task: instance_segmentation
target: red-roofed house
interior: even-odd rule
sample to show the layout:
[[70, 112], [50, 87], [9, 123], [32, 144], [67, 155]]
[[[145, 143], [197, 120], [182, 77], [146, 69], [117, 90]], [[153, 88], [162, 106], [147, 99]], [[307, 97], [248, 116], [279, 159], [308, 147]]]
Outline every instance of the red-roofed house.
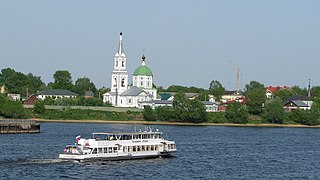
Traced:
[[274, 98], [273, 97], [274, 93], [279, 90], [285, 89], [289, 89], [289, 87], [287, 86], [267, 86], [269, 87], [265, 87], [266, 91], [266, 95], [268, 99]]

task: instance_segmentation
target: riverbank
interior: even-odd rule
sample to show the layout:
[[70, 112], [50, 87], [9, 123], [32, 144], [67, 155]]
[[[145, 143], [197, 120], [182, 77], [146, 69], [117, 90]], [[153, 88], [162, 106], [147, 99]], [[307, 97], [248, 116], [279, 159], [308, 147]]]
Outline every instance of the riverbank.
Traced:
[[285, 128], [283, 127], [298, 128], [320, 128], [320, 126], [312, 126], [297, 124], [243, 124], [223, 123], [192, 123], [172, 122], [168, 122], [148, 121], [127, 121], [103, 120], [58, 120], [38, 119], [33, 119], [37, 122], [57, 123], [100, 123], [121, 124], [135, 124], [156, 125], [165, 125], [186, 126], [220, 126], [241, 127], [280, 127]]

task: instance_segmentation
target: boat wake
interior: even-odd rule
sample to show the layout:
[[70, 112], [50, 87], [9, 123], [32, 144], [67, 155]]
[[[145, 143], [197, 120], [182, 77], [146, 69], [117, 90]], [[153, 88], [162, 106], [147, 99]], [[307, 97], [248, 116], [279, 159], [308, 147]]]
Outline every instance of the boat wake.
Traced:
[[25, 160], [24, 162], [20, 162], [17, 164], [53, 164], [67, 162], [61, 159], [28, 159], [30, 160]]

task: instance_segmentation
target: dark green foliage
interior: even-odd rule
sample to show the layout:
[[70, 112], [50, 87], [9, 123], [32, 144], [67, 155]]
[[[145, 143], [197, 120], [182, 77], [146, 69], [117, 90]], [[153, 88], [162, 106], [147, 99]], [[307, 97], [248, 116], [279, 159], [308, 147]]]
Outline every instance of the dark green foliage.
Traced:
[[209, 99], [209, 91], [206, 90], [204, 91], [199, 94], [197, 94], [199, 95], [195, 98], [201, 101], [208, 101]]
[[103, 104], [103, 103], [102, 99], [94, 98], [85, 98], [82, 96], [78, 96], [80, 97], [73, 98], [69, 98], [57, 99], [55, 100], [51, 98], [47, 98], [44, 100], [44, 104], [47, 105], [67, 106], [111, 106], [108, 104]]
[[245, 86], [245, 92], [246, 92], [257, 89], [264, 89], [264, 85], [256, 81], [250, 81], [250, 83], [246, 85]]
[[264, 119], [271, 123], [282, 124], [284, 120], [285, 117], [284, 112], [282, 101], [279, 99], [275, 99], [267, 101], [266, 100], [263, 116]]
[[314, 97], [320, 97], [320, 86], [314, 86], [316, 87], [312, 87], [311, 90], [311, 96]]
[[144, 119], [148, 121], [169, 121], [174, 122], [172, 121], [181, 122], [187, 122], [200, 123], [205, 122], [207, 121], [206, 110], [204, 105], [198, 100], [190, 100], [185, 97], [184, 93], [179, 92], [181, 93], [178, 93], [174, 96], [173, 107], [163, 106], [165, 107], [156, 107], [154, 111], [150, 106], [146, 106], [143, 113]]
[[257, 115], [260, 115], [262, 112], [262, 107], [265, 102], [266, 98], [265, 92], [264, 85], [259, 83], [260, 82], [252, 81], [248, 84], [246, 86], [245, 98], [246, 96], [246, 104], [248, 107], [249, 113]]
[[73, 90], [74, 92], [82, 96], [86, 95], [85, 94], [85, 91], [89, 91], [89, 90], [95, 93], [97, 90], [94, 84], [89, 78], [85, 77], [81, 78], [78, 78], [75, 82], [75, 86], [74, 84]]
[[144, 119], [147, 121], [156, 121], [156, 118], [154, 110], [149, 106], [144, 106], [144, 110], [142, 114], [143, 114]]
[[45, 85], [42, 81], [40, 77], [35, 76], [30, 73], [26, 75], [20, 72], [15, 72], [13, 69], [9, 68], [5, 68], [7, 69], [2, 69], [0, 75], [0, 85], [4, 85], [6, 86], [7, 92], [20, 94], [24, 96], [26, 96], [27, 90], [29, 94], [31, 94], [37, 92], [37, 91], [45, 89]]
[[295, 94], [297, 95], [306, 96], [307, 94], [308, 93], [306, 88], [302, 89], [298, 86], [294, 86], [290, 88], [293, 92], [294, 91]]
[[59, 119], [64, 120], [62, 119], [71, 120], [69, 119], [76, 120], [134, 120], [132, 117], [127, 114], [127, 112], [118, 112], [102, 111], [86, 110], [74, 109], [54, 110], [48, 110], [50, 109], [46, 110], [44, 114], [40, 115], [40, 118], [47, 119]]
[[283, 102], [292, 96], [297, 95], [297, 94], [294, 90], [290, 89], [281, 89], [279, 90], [274, 93], [274, 97], [276, 97], [282, 100]]
[[212, 113], [207, 113], [207, 121], [210, 123], [227, 123], [230, 122], [226, 119], [225, 114], [224, 112], [210, 112]]
[[301, 124], [314, 126], [315, 125], [320, 125], [320, 104], [319, 100], [316, 99], [314, 103], [312, 105], [311, 110], [297, 110], [287, 113], [288, 119], [289, 119], [297, 123]]
[[202, 88], [192, 87], [194, 86], [189, 87], [176, 85], [173, 85], [169, 87], [168, 88], [166, 91], [167, 92], [178, 92], [193, 93], [200, 93], [204, 91], [204, 89]]
[[71, 73], [66, 70], [59, 70], [55, 72], [53, 76], [54, 80], [55, 81], [51, 84], [49, 85], [54, 89], [63, 89], [72, 91], [73, 89], [73, 87]]
[[6, 118], [11, 118], [22, 119], [26, 117], [25, 114], [25, 112], [21, 103], [22, 102], [13, 101], [6, 99], [7, 100], [1, 102], [0, 107], [0, 115]]
[[39, 114], [44, 114], [46, 110], [45, 108], [45, 104], [44, 101], [39, 100], [39, 101], [36, 102], [34, 106], [34, 111]]
[[184, 93], [180, 92], [178, 92], [178, 93], [174, 95], [173, 106], [173, 108], [177, 118], [177, 121], [188, 122], [192, 122], [197, 123], [206, 122], [206, 110], [204, 105], [198, 100], [190, 100], [186, 97]]
[[239, 123], [244, 124], [248, 122], [248, 120], [249, 114], [247, 109], [246, 106], [242, 105], [238, 102], [233, 102], [235, 103], [229, 103], [227, 106], [227, 108], [225, 116], [229, 121], [230, 122], [235, 123]]
[[225, 89], [222, 85], [218, 80], [215, 80], [211, 81], [209, 89], [209, 93], [213, 95], [217, 98], [218, 102], [220, 100], [225, 91]]

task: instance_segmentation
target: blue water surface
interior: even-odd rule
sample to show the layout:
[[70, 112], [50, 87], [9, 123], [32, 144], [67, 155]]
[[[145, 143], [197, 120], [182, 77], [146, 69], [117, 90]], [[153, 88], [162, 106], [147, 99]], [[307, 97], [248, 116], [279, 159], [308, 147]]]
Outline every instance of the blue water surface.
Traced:
[[178, 150], [174, 157], [138, 160], [81, 163], [75, 162], [65, 162], [58, 159], [58, 155], [63, 151], [65, 145], [74, 143], [75, 137], [80, 134], [85, 137], [90, 137], [92, 132], [119, 131], [117, 132], [132, 131], [136, 128], [145, 129], [143, 125], [110, 124], [78, 123], [41, 123], [41, 134], [0, 134], [0, 179], [316, 179], [320, 178], [320, 129], [312, 128], [265, 128], [243, 127], [189, 126], [177, 126], [157, 125], [151, 126], [164, 132], [167, 139], [176, 141]]

